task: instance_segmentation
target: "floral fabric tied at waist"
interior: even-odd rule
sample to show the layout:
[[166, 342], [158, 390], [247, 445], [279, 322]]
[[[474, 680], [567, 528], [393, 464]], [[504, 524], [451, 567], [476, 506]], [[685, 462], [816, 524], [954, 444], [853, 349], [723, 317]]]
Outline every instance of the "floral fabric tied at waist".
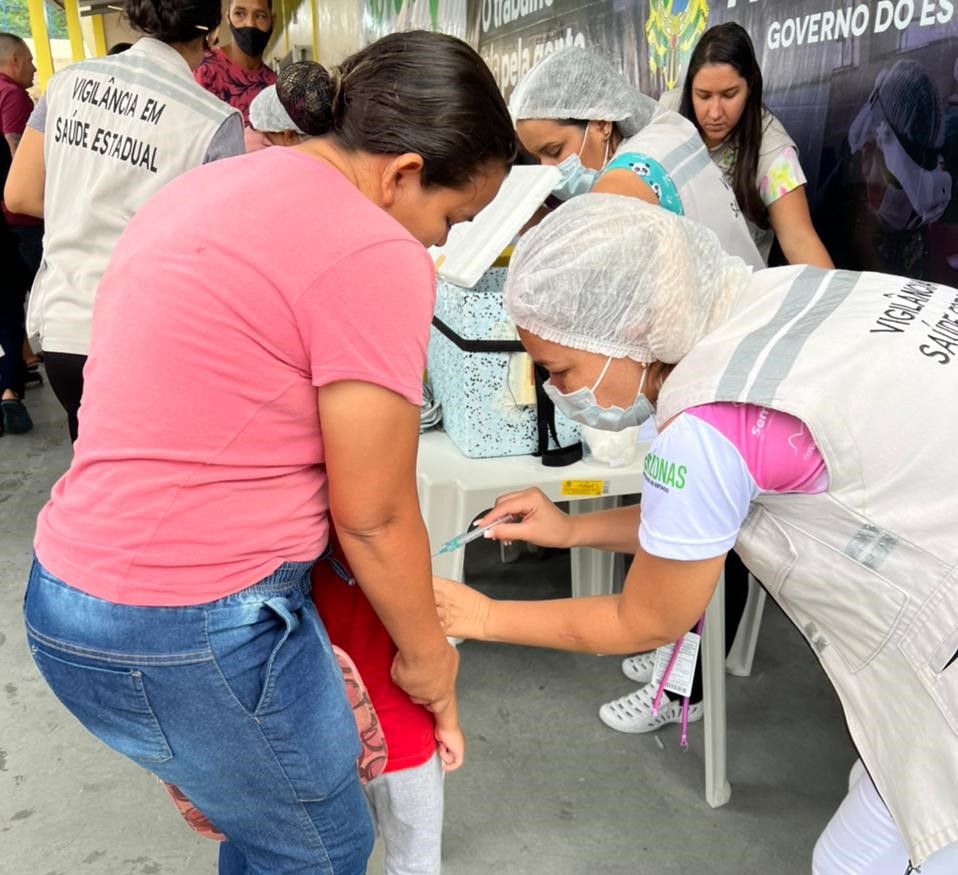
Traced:
[[[342, 672], [348, 699], [352, 709], [362, 747], [357, 763], [360, 780], [364, 785], [383, 773], [387, 763], [387, 746], [378, 717], [358, 670], [350, 657], [341, 649], [333, 645], [333, 651]], [[205, 837], [217, 841], [227, 841], [226, 837], [215, 826], [175, 785], [162, 782], [174, 804], [190, 828]]]

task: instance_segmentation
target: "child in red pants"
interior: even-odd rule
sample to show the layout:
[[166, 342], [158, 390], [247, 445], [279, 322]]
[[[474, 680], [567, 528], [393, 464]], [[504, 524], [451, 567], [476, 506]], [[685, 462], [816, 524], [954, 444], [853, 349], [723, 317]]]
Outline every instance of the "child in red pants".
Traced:
[[458, 718], [455, 700], [439, 715], [415, 703], [391, 680], [391, 669], [397, 650], [387, 631], [347, 569], [341, 552], [333, 542], [332, 557], [318, 561], [312, 572], [314, 602], [332, 643], [347, 653], [358, 668], [378, 717], [387, 746], [387, 762], [384, 772], [364, 786], [374, 821], [384, 843], [387, 875], [437, 875], [440, 870], [441, 838], [443, 815], [443, 772], [456, 769], [462, 764], [465, 742]]

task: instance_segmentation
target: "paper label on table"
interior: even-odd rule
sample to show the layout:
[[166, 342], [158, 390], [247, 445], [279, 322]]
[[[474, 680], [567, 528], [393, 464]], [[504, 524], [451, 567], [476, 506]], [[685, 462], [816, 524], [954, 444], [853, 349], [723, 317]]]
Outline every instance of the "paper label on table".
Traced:
[[564, 497], [599, 497], [608, 493], [608, 482], [603, 480], [562, 480], [561, 495]]
[[[689, 632], [682, 638], [682, 644], [665, 687], [667, 691], [685, 697], [691, 694], [695, 670], [701, 639], [699, 635], [693, 632]], [[653, 674], [652, 682], [657, 688], [668, 667], [675, 645], [671, 644], [657, 649]]]

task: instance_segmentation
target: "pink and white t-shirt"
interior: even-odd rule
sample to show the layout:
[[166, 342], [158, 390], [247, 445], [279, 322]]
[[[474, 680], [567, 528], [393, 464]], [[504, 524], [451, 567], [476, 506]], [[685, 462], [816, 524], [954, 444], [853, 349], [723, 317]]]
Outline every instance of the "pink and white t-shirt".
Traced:
[[656, 437], [645, 460], [642, 511], [639, 539], [643, 550], [658, 557], [681, 560], [698, 560], [718, 556], [732, 549], [752, 501], [763, 493], [822, 493], [829, 487], [826, 467], [805, 423], [786, 413], [754, 405], [719, 402], [691, 408], [679, 415]]
[[317, 409], [317, 388], [343, 379], [377, 384], [419, 405], [435, 285], [432, 259], [408, 232], [328, 165], [294, 150], [274, 148], [206, 165], [178, 177], [140, 208], [118, 243], [98, 291], [75, 457], [39, 517], [35, 548], [43, 567], [75, 588], [116, 603], [167, 606], [206, 603], [240, 590], [271, 574], [282, 562], [314, 559], [327, 543], [327, 487], [322, 426]]

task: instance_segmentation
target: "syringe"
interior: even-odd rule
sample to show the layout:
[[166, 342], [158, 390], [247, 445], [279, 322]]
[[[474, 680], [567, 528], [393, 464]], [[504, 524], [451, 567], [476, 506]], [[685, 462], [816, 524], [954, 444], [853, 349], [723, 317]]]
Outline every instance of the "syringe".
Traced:
[[514, 522], [516, 518], [511, 515], [507, 515], [492, 522], [484, 526], [472, 529], [457, 536], [451, 539], [441, 546], [433, 555], [434, 557], [446, 554], [459, 549], [471, 542], [483, 536], [488, 531], [500, 524]]

